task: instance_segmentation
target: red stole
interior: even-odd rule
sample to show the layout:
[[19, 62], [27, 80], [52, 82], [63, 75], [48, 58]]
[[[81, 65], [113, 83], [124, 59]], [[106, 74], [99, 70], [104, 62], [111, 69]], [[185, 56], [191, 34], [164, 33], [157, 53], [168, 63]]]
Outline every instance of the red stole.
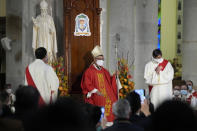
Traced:
[[[94, 66], [95, 65], [91, 65], [85, 72], [82, 78], [81, 85], [82, 90], [84, 95], [85, 95], [85, 102], [88, 103], [98, 106], [106, 107], [105, 108], [105, 114], [107, 118], [108, 121], [111, 122], [114, 120], [114, 117], [112, 113], [112, 107], [113, 103], [117, 100], [117, 91], [115, 77], [114, 75], [111, 79], [111, 77], [109, 73], [106, 69], [102, 68], [101, 70], [97, 70]], [[100, 96], [95, 93], [92, 94], [90, 98], [87, 98], [86, 94], [94, 89], [96, 89], [100, 91], [104, 96]]]
[[[164, 59], [163, 62], [158, 65], [157, 68], [160, 66], [162, 66], [161, 72], [162, 71], [163, 71], [168, 63], [168, 61]], [[151, 91], [153, 87], [154, 86], [150, 86], [149, 84], [149, 95]]]
[[[28, 85], [33, 87], [37, 89], [37, 88], [33, 80], [29, 71], [29, 69], [27, 66], [26, 71], [26, 77]], [[39, 107], [46, 105], [41, 95], [40, 94], [39, 103]]]

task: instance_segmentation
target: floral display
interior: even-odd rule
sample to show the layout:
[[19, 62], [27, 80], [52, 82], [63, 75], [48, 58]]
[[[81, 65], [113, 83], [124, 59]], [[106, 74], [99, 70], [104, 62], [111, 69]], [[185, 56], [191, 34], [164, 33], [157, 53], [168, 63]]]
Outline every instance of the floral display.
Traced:
[[58, 57], [56, 60], [51, 63], [51, 64], [59, 79], [59, 95], [60, 97], [65, 96], [69, 96], [69, 89], [68, 82], [68, 78], [65, 74], [64, 62], [64, 58], [62, 57]]
[[129, 70], [128, 61], [122, 58], [123, 59], [119, 59], [118, 64], [118, 69], [120, 74], [119, 75], [120, 82], [122, 86], [122, 89], [119, 90], [119, 98], [125, 98], [127, 94], [128, 94], [132, 91], [134, 90], [134, 83], [135, 82], [131, 81], [132, 77], [130, 73], [129, 74]]
[[183, 79], [181, 78], [182, 76], [182, 64], [180, 64], [179, 60], [180, 62], [179, 58], [174, 58], [173, 61], [168, 60], [171, 62], [174, 69], [174, 79], [179, 80]]

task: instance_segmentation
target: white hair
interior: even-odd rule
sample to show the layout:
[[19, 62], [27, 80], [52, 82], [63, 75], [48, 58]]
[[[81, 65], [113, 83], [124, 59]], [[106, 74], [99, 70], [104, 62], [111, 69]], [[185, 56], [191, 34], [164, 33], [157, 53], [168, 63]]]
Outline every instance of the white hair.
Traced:
[[128, 118], [130, 114], [131, 110], [129, 102], [125, 99], [119, 99], [118, 101], [113, 104], [112, 110], [113, 114], [117, 117], [115, 118]]

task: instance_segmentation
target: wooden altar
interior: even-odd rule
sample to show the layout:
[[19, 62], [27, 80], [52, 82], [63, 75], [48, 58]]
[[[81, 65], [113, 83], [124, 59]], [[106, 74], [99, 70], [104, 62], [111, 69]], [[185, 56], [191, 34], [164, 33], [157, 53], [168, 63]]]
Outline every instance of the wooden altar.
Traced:
[[[81, 94], [81, 87], [80, 89], [81, 78], [84, 71], [91, 63], [93, 59], [91, 55], [91, 51], [94, 47], [95, 45], [99, 45], [100, 43], [100, 18], [101, 8], [99, 8], [99, 0], [64, 0], [64, 30], [65, 60], [66, 74], [68, 77], [68, 81], [69, 85], [72, 89], [71, 94]], [[89, 17], [89, 26], [91, 34], [90, 36], [75, 36], [74, 34], [76, 26], [75, 27], [76, 21], [76, 16], [82, 13]]]

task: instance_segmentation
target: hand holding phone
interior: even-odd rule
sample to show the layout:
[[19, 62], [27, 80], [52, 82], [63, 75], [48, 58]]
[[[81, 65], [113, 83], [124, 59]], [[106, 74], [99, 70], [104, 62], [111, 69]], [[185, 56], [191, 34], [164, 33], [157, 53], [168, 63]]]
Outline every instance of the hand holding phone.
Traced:
[[148, 101], [145, 99], [143, 104], [141, 104], [141, 112], [143, 112], [145, 116], [148, 116], [152, 113], [150, 113]]

